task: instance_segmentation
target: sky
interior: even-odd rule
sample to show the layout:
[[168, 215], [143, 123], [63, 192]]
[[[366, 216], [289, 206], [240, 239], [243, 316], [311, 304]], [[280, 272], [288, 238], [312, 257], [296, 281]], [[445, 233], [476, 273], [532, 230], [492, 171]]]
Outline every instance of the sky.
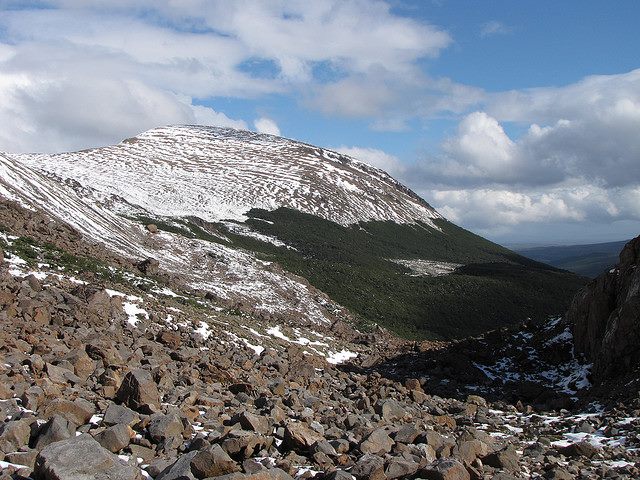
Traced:
[[151, 128], [168, 124], [200, 124], [225, 126], [284, 136], [346, 153], [381, 168], [412, 188], [449, 220], [505, 245], [593, 243], [631, 238], [640, 233], [640, 38], [637, 33], [640, 2], [629, 0], [611, 2], [587, 0], [490, 1], [456, 0], [75, 0], [25, 1], [0, 0], [0, 152], [57, 152], [112, 144]]

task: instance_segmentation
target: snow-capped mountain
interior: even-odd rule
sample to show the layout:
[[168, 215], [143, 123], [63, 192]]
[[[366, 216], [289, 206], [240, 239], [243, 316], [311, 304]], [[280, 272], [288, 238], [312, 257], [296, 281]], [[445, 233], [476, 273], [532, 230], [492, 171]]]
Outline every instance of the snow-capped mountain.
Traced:
[[274, 136], [225, 128], [193, 126], [175, 126], [154, 129], [110, 147], [55, 155], [18, 155], [6, 156], [11, 160], [48, 176], [54, 175], [66, 181], [73, 180], [105, 197], [116, 196], [155, 215], [175, 217], [194, 216], [211, 222], [229, 219], [244, 220], [246, 212], [252, 208], [271, 210], [281, 207], [288, 207], [345, 225], [372, 220], [386, 220], [402, 223], [420, 221], [433, 225], [432, 220], [441, 216], [423, 200], [382, 171], [335, 152]]
[[[293, 319], [296, 325], [329, 324], [348, 315], [342, 305], [365, 321], [386, 325], [402, 334], [420, 336], [460, 336], [537, 315], [560, 313], [576, 286], [575, 277], [567, 277], [529, 261], [447, 222], [425, 201], [384, 172], [336, 152], [274, 136], [230, 129], [198, 126], [170, 126], [151, 130], [113, 146], [62, 154], [0, 154], [0, 195], [71, 225], [87, 239], [100, 244], [120, 256], [141, 261], [151, 258], [158, 260], [161, 271], [176, 278], [184, 288], [204, 292], [217, 299], [265, 315]], [[544, 278], [542, 293], [518, 302], [503, 302], [501, 297], [515, 294], [531, 275]], [[490, 262], [519, 266], [517, 281], [499, 272], [473, 269], [456, 274], [464, 265]], [[146, 224], [157, 224], [159, 231], [148, 231]], [[463, 300], [459, 292], [468, 289]]]

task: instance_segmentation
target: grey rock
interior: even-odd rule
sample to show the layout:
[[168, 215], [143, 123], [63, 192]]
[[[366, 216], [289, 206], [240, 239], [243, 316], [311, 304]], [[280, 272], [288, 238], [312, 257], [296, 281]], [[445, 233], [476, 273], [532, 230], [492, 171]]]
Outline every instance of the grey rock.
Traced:
[[156, 384], [148, 371], [140, 369], [136, 369], [129, 372], [125, 377], [117, 393], [116, 397], [118, 401], [133, 409], [142, 413], [149, 414], [156, 412], [160, 410], [160, 395]]
[[441, 459], [426, 467], [420, 471], [419, 475], [426, 480], [470, 480], [470, 475], [463, 465], [455, 459]]
[[196, 479], [191, 470], [191, 462], [198, 452], [192, 451], [180, 457], [172, 464], [164, 469], [156, 478], [156, 480], [196, 480]]
[[79, 436], [51, 444], [44, 448], [38, 455], [35, 463], [34, 476], [40, 480], [142, 480], [143, 476], [138, 468], [123, 464], [118, 457], [105, 449], [87, 433]]
[[55, 415], [43, 425], [40, 430], [34, 445], [36, 449], [40, 450], [46, 446], [56, 442], [75, 437], [76, 425], [60, 415]]
[[218, 445], [214, 445], [205, 449], [198, 451], [191, 461], [191, 470], [195, 477], [199, 479], [210, 477], [215, 477], [231, 473], [238, 472], [240, 469], [236, 462]]
[[118, 452], [128, 446], [130, 442], [130, 431], [128, 426], [123, 424], [120, 424], [109, 427], [96, 435], [94, 437], [99, 444], [111, 452], [114, 453]]
[[102, 423], [107, 426], [110, 426], [118, 424], [123, 424], [131, 426], [137, 423], [140, 419], [138, 414], [129, 408], [123, 405], [119, 405], [114, 403], [110, 403], [105, 411]]

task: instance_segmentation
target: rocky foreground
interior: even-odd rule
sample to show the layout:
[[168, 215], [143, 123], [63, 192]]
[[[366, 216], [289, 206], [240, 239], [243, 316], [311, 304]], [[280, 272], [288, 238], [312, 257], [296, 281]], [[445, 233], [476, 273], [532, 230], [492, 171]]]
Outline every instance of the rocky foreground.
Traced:
[[[340, 343], [341, 356], [329, 355], [320, 341], [293, 342], [276, 327], [269, 328], [281, 342], [255, 331], [262, 344], [230, 340], [230, 329], [246, 330], [247, 324], [233, 324], [233, 318], [258, 323], [242, 312], [209, 318], [206, 304], [177, 294], [155, 295], [147, 283], [125, 282], [128, 276], [65, 270], [65, 265], [81, 265], [55, 250], [39, 247], [4, 232], [5, 251], [0, 256], [0, 478], [79, 479], [291, 479], [391, 479], [630, 478], [640, 478], [640, 400], [632, 391], [624, 403], [602, 405], [586, 399], [578, 378], [558, 384], [558, 369], [544, 388], [533, 372], [514, 377], [506, 357], [537, 368], [541, 344], [548, 350], [544, 362], [556, 351], [560, 362], [574, 361], [572, 352], [558, 350], [557, 341], [565, 339], [565, 326], [557, 321], [546, 327], [529, 326], [517, 333], [504, 331], [456, 344], [403, 344], [383, 335], [360, 335], [343, 326], [323, 333]], [[14, 233], [58, 238], [54, 226], [30, 217], [38, 228]], [[125, 270], [133, 265], [102, 255], [102, 260]], [[83, 253], [80, 238], [65, 246], [79, 254]], [[555, 341], [536, 339], [539, 330]], [[144, 276], [145, 265], [135, 275]]]

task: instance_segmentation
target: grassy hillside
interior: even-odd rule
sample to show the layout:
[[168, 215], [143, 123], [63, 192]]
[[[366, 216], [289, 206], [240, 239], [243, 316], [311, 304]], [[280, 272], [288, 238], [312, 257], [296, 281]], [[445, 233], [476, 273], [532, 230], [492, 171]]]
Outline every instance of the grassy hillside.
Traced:
[[628, 241], [623, 241], [596, 244], [561, 246], [538, 247], [518, 250], [519, 253], [532, 259], [552, 265], [556, 267], [571, 271], [584, 276], [593, 278], [614, 266], [618, 261], [619, 253]]
[[[440, 231], [423, 224], [401, 225], [390, 222], [369, 222], [347, 227], [290, 209], [282, 208], [274, 211], [252, 210], [246, 223], [261, 233], [276, 237], [295, 249], [289, 249], [233, 233], [222, 224], [207, 224], [195, 219], [172, 224], [157, 223], [159, 227], [225, 244], [221, 233], [235, 246], [256, 252], [264, 259], [278, 262], [287, 270], [307, 278], [309, 282], [358, 315], [363, 325], [378, 323], [408, 338], [448, 338], [461, 337], [530, 318], [541, 318], [565, 311], [573, 294], [584, 282], [582, 278], [521, 256], [444, 220], [436, 221]], [[452, 274], [443, 276], [417, 276], [409, 269], [389, 259], [423, 259], [466, 264]]]

